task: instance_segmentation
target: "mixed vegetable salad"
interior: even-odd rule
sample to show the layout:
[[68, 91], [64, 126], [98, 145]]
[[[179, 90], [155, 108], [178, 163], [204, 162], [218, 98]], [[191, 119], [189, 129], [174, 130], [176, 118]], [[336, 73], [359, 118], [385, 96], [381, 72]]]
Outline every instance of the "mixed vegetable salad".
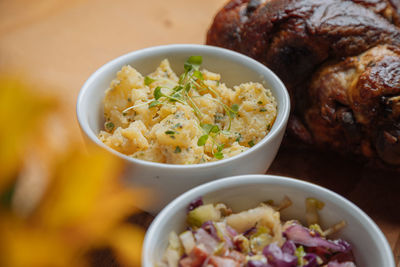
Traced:
[[299, 266], [308, 267], [356, 267], [353, 255], [351, 245], [343, 239], [329, 240], [328, 236], [336, 232], [346, 225], [344, 220], [324, 231], [319, 224], [318, 210], [323, 209], [324, 203], [314, 198], [306, 198], [306, 215], [308, 227], [303, 226], [300, 222], [293, 220], [282, 222], [280, 218], [280, 211], [291, 205], [290, 199], [285, 197], [279, 205], [275, 205], [271, 200], [256, 207], [239, 213], [233, 213], [231, 209], [222, 203], [212, 204], [204, 204], [201, 198], [192, 202], [188, 208], [187, 223], [187, 230], [180, 234], [171, 231], [169, 238], [169, 243], [162, 260], [157, 266], [179, 266], [183, 267], [210, 266], [220, 267], [225, 266], [270, 267], [295, 267]]

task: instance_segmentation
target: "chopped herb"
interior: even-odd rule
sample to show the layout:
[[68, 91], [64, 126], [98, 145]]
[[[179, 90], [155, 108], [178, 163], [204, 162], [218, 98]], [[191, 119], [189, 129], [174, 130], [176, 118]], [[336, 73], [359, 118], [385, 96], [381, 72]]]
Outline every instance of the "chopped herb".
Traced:
[[214, 115], [214, 120], [217, 122], [221, 121], [223, 118], [223, 116], [218, 115]]
[[164, 134], [171, 135], [175, 134], [175, 132], [170, 130], [169, 130], [164, 132], [166, 133]]
[[239, 135], [238, 136], [236, 139], [237, 142], [240, 142], [242, 138], [241, 133], [235, 133]]
[[261, 101], [256, 102], [260, 105], [262, 105], [264, 103]]
[[202, 136], [198, 139], [197, 145], [200, 146], [204, 146], [206, 143], [208, 138], [208, 134], [206, 134]]
[[262, 112], [266, 112], [266, 109], [264, 108], [262, 108], [258, 111]]
[[123, 111], [122, 115], [125, 116], [128, 114], [124, 112]]
[[253, 140], [252, 140], [248, 142], [248, 145], [251, 147], [255, 145]]
[[115, 126], [114, 123], [110, 122], [107, 122], [105, 125], [106, 129], [110, 131], [112, 131], [113, 130]]
[[156, 80], [151, 78], [147, 76], [144, 78], [144, 82], [146, 86], [147, 86], [154, 82]]
[[153, 101], [149, 103], [149, 108], [151, 108], [156, 106], [162, 103], [156, 100]]
[[174, 153], [181, 153], [181, 148], [178, 146], [176, 146]]
[[131, 98], [128, 98], [127, 101], [130, 102], [132, 101]]
[[271, 128], [271, 125], [269, 123], [267, 126], [267, 127], [268, 132]]
[[180, 123], [178, 123], [174, 125], [174, 128], [182, 128], [182, 124]]
[[161, 92], [161, 87], [156, 87], [156, 89], [154, 91], [154, 98], [157, 100], [161, 97], [165, 95]]

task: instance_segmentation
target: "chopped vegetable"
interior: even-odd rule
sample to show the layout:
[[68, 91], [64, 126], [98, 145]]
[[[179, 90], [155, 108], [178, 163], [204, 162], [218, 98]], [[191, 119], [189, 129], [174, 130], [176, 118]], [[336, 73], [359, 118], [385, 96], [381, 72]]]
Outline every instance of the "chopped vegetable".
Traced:
[[[178, 236], [172, 232], [169, 238], [169, 244], [164, 256], [161, 266], [170, 266], [176, 267], [180, 266], [197, 267], [206, 266], [223, 267], [227, 266], [266, 267], [355, 267], [350, 245], [342, 239], [332, 240], [325, 238], [323, 231], [317, 223], [308, 228], [303, 226], [298, 221], [288, 221], [282, 224], [278, 211], [288, 206], [292, 203], [286, 195], [278, 206], [273, 206], [272, 200], [269, 204], [261, 203], [258, 207], [237, 213], [233, 213], [225, 204], [204, 204], [201, 198], [192, 201], [188, 208], [187, 222], [189, 228]], [[341, 221], [324, 232], [331, 232], [344, 226]], [[324, 204], [318, 200], [308, 198], [308, 202], [313, 202], [317, 207], [322, 208]]]
[[113, 130], [115, 126], [114, 127], [114, 123], [110, 122], [107, 122], [105, 125], [105, 126], [108, 131], [112, 131]]
[[199, 227], [204, 223], [207, 221], [217, 221], [221, 218], [221, 214], [219, 210], [215, 208], [212, 204], [206, 204], [208, 205], [203, 205], [196, 208], [188, 213], [187, 220], [188, 225], [191, 226], [195, 226]]

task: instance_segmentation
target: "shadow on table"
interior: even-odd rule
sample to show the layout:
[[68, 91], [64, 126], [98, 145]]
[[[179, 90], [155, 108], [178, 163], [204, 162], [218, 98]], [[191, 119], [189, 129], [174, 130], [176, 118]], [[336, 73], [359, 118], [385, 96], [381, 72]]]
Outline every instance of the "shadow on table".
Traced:
[[400, 175], [399, 173], [373, 169], [362, 164], [345, 158], [335, 153], [322, 152], [303, 148], [299, 149], [291, 147], [281, 147], [276, 158], [267, 173], [272, 174], [293, 177], [314, 183], [325, 187], [347, 198], [357, 205], [374, 219], [387, 220], [393, 223], [400, 223]]

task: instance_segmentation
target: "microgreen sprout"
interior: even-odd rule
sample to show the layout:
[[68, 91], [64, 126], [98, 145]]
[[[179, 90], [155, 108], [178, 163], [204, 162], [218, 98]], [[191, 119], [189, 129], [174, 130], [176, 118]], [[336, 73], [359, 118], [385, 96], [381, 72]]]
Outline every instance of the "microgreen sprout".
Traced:
[[161, 104], [162, 103], [156, 100], [152, 101], [149, 103], [149, 108], [151, 108], [157, 106]]
[[198, 140], [197, 145], [199, 146], [203, 146], [205, 145], [207, 141], [209, 136], [207, 135], [209, 134], [204, 134], [206, 135], [202, 135]]
[[148, 86], [157, 80], [151, 78], [147, 76], [144, 78], [144, 83], [147, 87]]
[[[149, 109], [170, 102], [178, 102], [184, 105], [189, 105], [193, 110], [198, 120], [199, 126], [203, 133], [203, 135], [198, 139], [197, 144], [199, 146], [205, 146], [208, 140], [211, 140], [212, 146], [211, 150], [213, 155], [216, 159], [222, 159], [224, 156], [222, 152], [224, 144], [218, 144], [215, 138], [218, 134], [231, 135], [230, 131], [233, 118], [238, 115], [239, 105], [235, 104], [229, 106], [223, 102], [221, 97], [218, 92], [206, 84], [204, 76], [200, 70], [200, 66], [202, 63], [202, 56], [190, 56], [184, 64], [184, 72], [179, 79], [178, 85], [169, 90], [169, 94], [164, 93], [160, 85], [155, 88], [153, 93], [154, 99], [149, 101], [134, 105], [123, 110], [123, 113], [147, 104]], [[212, 124], [207, 124], [201, 123], [204, 115], [196, 104], [193, 98], [202, 97], [207, 98], [221, 105], [225, 111], [225, 115], [223, 114], [219, 115], [218, 120], [221, 121], [226, 115], [229, 119], [228, 127], [224, 129], [220, 129], [218, 125]], [[147, 87], [157, 80], [148, 76], [144, 77], [144, 83]], [[176, 131], [169, 130], [164, 133], [172, 138], [175, 138]], [[197, 95], [204, 92], [208, 92], [216, 98], [203, 95]], [[172, 129], [182, 128], [182, 124], [178, 123]], [[174, 152], [179, 153], [181, 152], [181, 148], [177, 146]], [[241, 137], [239, 132], [239, 136], [236, 141], [240, 141]], [[191, 90], [196, 91], [196, 94], [192, 95]], [[217, 85], [219, 85], [220, 81], [217, 81]]]

